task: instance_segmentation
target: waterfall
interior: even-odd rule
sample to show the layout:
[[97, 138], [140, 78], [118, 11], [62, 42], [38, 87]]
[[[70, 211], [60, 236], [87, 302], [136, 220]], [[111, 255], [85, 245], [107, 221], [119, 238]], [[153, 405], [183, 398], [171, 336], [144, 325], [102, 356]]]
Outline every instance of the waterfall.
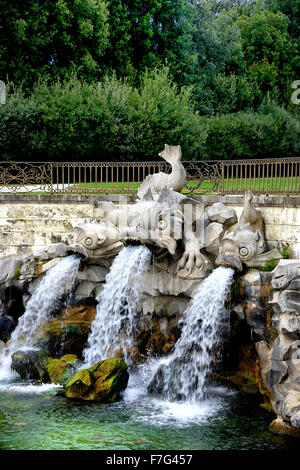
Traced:
[[10, 341], [4, 353], [4, 357], [1, 357], [0, 372], [0, 379], [11, 375], [10, 369], [11, 361], [11, 354], [18, 349], [29, 349], [33, 347], [37, 337], [38, 330], [46, 321], [50, 317], [51, 313], [61, 306], [62, 301], [65, 305], [69, 295], [73, 290], [77, 273], [80, 263], [80, 258], [75, 255], [71, 255], [58, 261], [56, 265], [47, 272], [38, 285], [27, 303], [25, 312], [19, 319], [16, 329], [12, 333]]
[[220, 353], [221, 349], [222, 331], [226, 317], [225, 303], [233, 278], [234, 271], [230, 268], [217, 267], [200, 285], [192, 301], [187, 308], [183, 315], [181, 336], [176, 343], [173, 353], [169, 357], [154, 361], [150, 365], [154, 371], [154, 376], [147, 389], [153, 393], [157, 393], [172, 401], [177, 400], [187, 400], [195, 403], [204, 398], [207, 390], [206, 377], [211, 372], [213, 363]]
[[151, 253], [149, 249], [144, 246], [128, 246], [123, 249], [114, 260], [109, 273], [106, 277], [106, 282], [104, 288], [99, 294], [96, 300], [98, 301], [96, 316], [92, 324], [87, 347], [83, 352], [84, 362], [88, 367], [99, 361], [113, 356], [123, 351], [125, 361], [130, 364], [133, 342], [133, 338], [136, 326], [137, 312], [138, 305], [143, 288], [142, 276], [149, 266], [151, 259]]

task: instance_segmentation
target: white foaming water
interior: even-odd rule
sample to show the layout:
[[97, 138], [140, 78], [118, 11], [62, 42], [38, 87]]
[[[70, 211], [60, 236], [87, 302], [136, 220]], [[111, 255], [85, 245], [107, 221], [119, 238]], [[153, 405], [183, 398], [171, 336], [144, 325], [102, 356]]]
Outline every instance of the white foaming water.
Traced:
[[137, 312], [137, 308], [143, 288], [143, 284], [142, 280], [143, 274], [149, 266], [151, 259], [151, 253], [149, 249], [144, 246], [128, 246], [123, 249], [115, 259], [107, 276], [105, 285], [103, 291], [99, 293], [97, 299], [98, 303], [96, 316], [92, 324], [87, 347], [83, 352], [84, 362], [88, 367], [101, 360], [114, 356], [116, 351], [123, 350], [124, 358], [129, 365], [131, 360], [133, 337], [136, 325]]
[[33, 349], [33, 343], [37, 338], [36, 334], [38, 329], [42, 326], [52, 313], [60, 304], [64, 296], [68, 296], [74, 287], [75, 280], [80, 263], [80, 259], [75, 254], [61, 259], [52, 269], [47, 272], [33, 293], [26, 306], [25, 312], [19, 319], [16, 329], [13, 332], [9, 344], [0, 360], [0, 379], [5, 379], [10, 378], [13, 374], [10, 369], [11, 363], [11, 354], [18, 349]]
[[[220, 396], [225, 394], [220, 387], [220, 392], [217, 388], [211, 389], [211, 394], [208, 393], [206, 378], [211, 371], [214, 360], [220, 355], [222, 337], [221, 333], [224, 325], [224, 321], [227, 317], [225, 303], [233, 279], [234, 271], [229, 268], [219, 267], [212, 272], [210, 276], [201, 283], [192, 301], [187, 308], [183, 316], [183, 324], [181, 336], [175, 345], [174, 351], [170, 356], [159, 359], [151, 359], [138, 368], [136, 376], [132, 376], [130, 386], [125, 396], [129, 401], [137, 398], [139, 394], [145, 393], [145, 387], [150, 386], [150, 391], [164, 398], [164, 413], [170, 418], [174, 413], [180, 420], [180, 416], [204, 419], [207, 413], [220, 408]], [[159, 403], [157, 399], [153, 403]]]
[[40, 384], [38, 385], [22, 383], [18, 384], [19, 383], [6, 383], [4, 384], [0, 384], [0, 392], [13, 392], [19, 394], [43, 394], [43, 393], [57, 390], [61, 390], [64, 388], [60, 385], [54, 384]]

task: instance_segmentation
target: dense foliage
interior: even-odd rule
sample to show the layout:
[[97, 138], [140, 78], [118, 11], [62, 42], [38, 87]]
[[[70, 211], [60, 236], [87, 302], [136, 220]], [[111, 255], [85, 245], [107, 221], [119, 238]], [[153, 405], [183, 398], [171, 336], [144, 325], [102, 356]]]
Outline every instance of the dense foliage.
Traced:
[[300, 0], [120, 0], [30, 0], [16, 1], [0, 0], [0, 78], [7, 83], [7, 103], [0, 106], [0, 158], [15, 160], [124, 160], [155, 159], [164, 142], [182, 145], [185, 159], [207, 159], [299, 156], [299, 105], [292, 104], [293, 82], [300, 79]]

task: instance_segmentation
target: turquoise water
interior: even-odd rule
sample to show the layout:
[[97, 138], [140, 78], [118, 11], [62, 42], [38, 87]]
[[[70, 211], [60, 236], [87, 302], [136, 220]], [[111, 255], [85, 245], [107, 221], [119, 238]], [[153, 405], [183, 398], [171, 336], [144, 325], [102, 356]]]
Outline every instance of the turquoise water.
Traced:
[[197, 405], [166, 402], [155, 399], [140, 390], [132, 388], [125, 393], [122, 401], [109, 405], [103, 404], [74, 402], [53, 394], [56, 390], [51, 386], [28, 385], [28, 383], [17, 382], [13, 384], [0, 384], [0, 450], [14, 450], [95, 449], [118, 450], [160, 450], [167, 449], [184, 450], [203, 449], [207, 450], [228, 449], [262, 450], [266, 449], [294, 449], [300, 443], [289, 438], [275, 436], [267, 430], [273, 416], [260, 408], [256, 397], [239, 393], [233, 393], [223, 389], [217, 389], [215, 395], [210, 400]]

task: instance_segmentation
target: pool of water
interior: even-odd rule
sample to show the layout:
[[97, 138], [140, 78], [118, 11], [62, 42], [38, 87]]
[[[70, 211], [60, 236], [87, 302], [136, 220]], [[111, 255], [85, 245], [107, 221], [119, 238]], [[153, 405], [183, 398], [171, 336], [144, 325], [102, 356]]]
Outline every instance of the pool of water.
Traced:
[[259, 407], [259, 402], [256, 397], [238, 392], [234, 393], [222, 388], [216, 389], [211, 398], [197, 405], [186, 403], [174, 403], [153, 398], [140, 389], [133, 386], [129, 387], [121, 401], [111, 405], [70, 401], [62, 396], [55, 395], [60, 388], [52, 385], [35, 385], [16, 381], [8, 383], [0, 383], [0, 449], [13, 450], [67, 450], [71, 449], [140, 450], [190, 450], [203, 449], [207, 450], [246, 449], [256, 450], [271, 449], [295, 449], [299, 443], [290, 438], [275, 436], [267, 430], [273, 416]]

